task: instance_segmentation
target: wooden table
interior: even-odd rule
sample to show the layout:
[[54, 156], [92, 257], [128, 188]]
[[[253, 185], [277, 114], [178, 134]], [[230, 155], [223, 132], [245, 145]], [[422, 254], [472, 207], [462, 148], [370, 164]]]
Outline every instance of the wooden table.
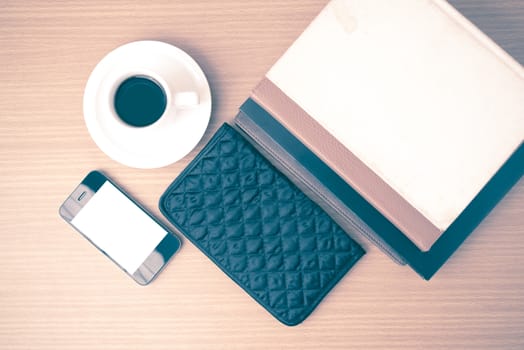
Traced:
[[[0, 349], [329, 349], [524, 349], [524, 180], [519, 182], [429, 283], [408, 268], [396, 265], [369, 243], [361, 240], [368, 253], [302, 325], [290, 328], [277, 322], [188, 241], [159, 278], [148, 287], [139, 287], [62, 220], [57, 213], [60, 204], [89, 169], [103, 169], [157, 216], [157, 201], [168, 184], [175, 178], [223, 121], [231, 120], [256, 83], [327, 2], [323, 0], [275, 1], [228, 0], [220, 1], [20, 1], [2, 0], [0, 6], [0, 270], [5, 272], [0, 287]], [[161, 169], [139, 170], [126, 167], [109, 159], [96, 147], [85, 127], [82, 114], [82, 99], [85, 82], [95, 64], [108, 52], [123, 43], [142, 39], [158, 39], [177, 45], [195, 57], [208, 75], [215, 103], [210, 126], [198, 148], [180, 162]], [[520, 0], [455, 0], [451, 2], [524, 64], [524, 2]]]

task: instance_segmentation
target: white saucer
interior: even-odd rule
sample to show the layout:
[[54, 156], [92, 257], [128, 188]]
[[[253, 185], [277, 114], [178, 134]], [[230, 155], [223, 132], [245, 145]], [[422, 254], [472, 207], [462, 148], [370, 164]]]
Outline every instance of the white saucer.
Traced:
[[[98, 147], [111, 158], [125, 165], [137, 168], [158, 168], [174, 163], [189, 153], [200, 141], [209, 123], [211, 112], [211, 95], [208, 82], [201, 68], [188, 54], [176, 47], [166, 43], [155, 41], [137, 41], [120, 46], [105, 56], [94, 69], [87, 82], [84, 94], [84, 117], [88, 130]], [[113, 103], [114, 94], [120, 83], [129, 77], [137, 75], [146, 75], [151, 77], [163, 87], [168, 101], [166, 109], [159, 121], [147, 127], [133, 127], [122, 122], [115, 113]], [[191, 91], [198, 93], [199, 104], [189, 107], [176, 107], [174, 103], [176, 93]]]

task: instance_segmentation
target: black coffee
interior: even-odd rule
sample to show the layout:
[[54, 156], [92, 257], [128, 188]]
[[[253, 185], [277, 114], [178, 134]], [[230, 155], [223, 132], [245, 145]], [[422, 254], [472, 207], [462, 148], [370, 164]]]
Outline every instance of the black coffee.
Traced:
[[138, 127], [142, 127], [150, 125], [157, 121], [163, 115], [167, 103], [166, 96], [163, 89], [153, 80], [149, 78], [140, 76], [134, 76], [123, 81], [116, 91], [114, 102], [115, 111], [122, 121], [132, 126]]

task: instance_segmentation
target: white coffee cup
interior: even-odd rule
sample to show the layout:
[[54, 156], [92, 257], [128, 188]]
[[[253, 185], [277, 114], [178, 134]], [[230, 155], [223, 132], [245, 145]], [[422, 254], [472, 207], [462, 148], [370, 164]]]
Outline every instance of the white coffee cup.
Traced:
[[[155, 168], [170, 164], [185, 156], [198, 144], [208, 125], [211, 112], [211, 95], [208, 82], [201, 68], [188, 54], [176, 47], [166, 43], [155, 41], [139, 41], [123, 45], [110, 52], [100, 61], [91, 74], [87, 83], [84, 96], [84, 115], [87, 127], [96, 144], [111, 158], [126, 165], [139, 168]], [[154, 105], [160, 103], [159, 108], [143, 108], [147, 112], [152, 110], [156, 113], [153, 117], [146, 115], [132, 115], [131, 120], [124, 115], [126, 106], [125, 98], [118, 100], [124, 103], [116, 103], [117, 95], [131, 86], [131, 90], [124, 91], [123, 95], [136, 88], [136, 84], [144, 84], [135, 94], [131, 93], [130, 113], [137, 111], [144, 107], [151, 107], [146, 99], [139, 101], [145, 95], [139, 92], [152, 93]], [[147, 120], [133, 122], [143, 117]]]
[[175, 118], [179, 109], [185, 109], [197, 107], [200, 101], [198, 93], [190, 90], [184, 91], [176, 90], [176, 85], [168, 84], [162, 76], [153, 71], [132, 71], [134, 72], [125, 71], [121, 72], [117, 71], [110, 75], [110, 79], [108, 79], [108, 85], [110, 89], [107, 109], [111, 111], [111, 116], [119, 123], [131, 128], [162, 127], [162, 124], [169, 123]]

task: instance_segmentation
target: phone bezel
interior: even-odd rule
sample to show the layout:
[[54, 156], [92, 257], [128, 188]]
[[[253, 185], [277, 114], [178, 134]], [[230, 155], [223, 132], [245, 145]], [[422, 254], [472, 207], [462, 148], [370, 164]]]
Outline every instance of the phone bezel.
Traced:
[[[140, 285], [146, 285], [152, 282], [163, 269], [171, 258], [180, 248], [181, 242], [166, 226], [153, 216], [142, 206], [115, 183], [100, 171], [94, 170], [88, 174], [68, 197], [60, 207], [59, 212], [60, 216], [93, 245]], [[128, 272], [116, 261], [102, 249], [95, 244], [88, 236], [71, 224], [72, 220], [97, 192], [106, 181], [110, 183], [128, 199], [155, 222], [159, 225], [166, 231], [166, 235], [162, 240], [134, 273]]]

